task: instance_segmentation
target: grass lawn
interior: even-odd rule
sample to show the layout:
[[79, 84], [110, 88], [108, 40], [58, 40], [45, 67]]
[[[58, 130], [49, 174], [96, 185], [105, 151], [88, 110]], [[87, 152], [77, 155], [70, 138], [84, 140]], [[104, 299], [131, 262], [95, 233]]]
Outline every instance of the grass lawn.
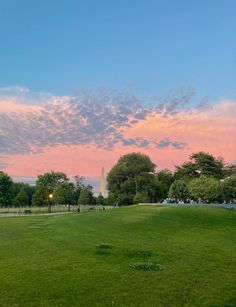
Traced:
[[56, 216], [22, 217], [0, 218], [0, 306], [124, 306], [236, 306], [236, 210], [210, 207], [189, 207], [133, 206], [104, 211]]

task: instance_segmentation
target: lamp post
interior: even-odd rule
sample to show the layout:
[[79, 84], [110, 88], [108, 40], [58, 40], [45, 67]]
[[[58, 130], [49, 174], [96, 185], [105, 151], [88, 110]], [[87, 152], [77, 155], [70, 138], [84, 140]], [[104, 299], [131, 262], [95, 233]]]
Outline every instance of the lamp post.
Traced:
[[49, 202], [48, 209], [48, 213], [51, 213], [51, 209], [53, 194], [52, 193], [50, 194], [49, 195]]

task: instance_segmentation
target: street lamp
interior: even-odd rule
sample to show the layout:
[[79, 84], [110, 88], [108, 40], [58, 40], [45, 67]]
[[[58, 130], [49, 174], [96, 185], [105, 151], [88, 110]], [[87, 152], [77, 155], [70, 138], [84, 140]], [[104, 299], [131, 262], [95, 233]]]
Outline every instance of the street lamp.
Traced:
[[52, 193], [50, 194], [49, 195], [49, 199], [48, 212], [51, 213], [51, 209], [53, 194]]

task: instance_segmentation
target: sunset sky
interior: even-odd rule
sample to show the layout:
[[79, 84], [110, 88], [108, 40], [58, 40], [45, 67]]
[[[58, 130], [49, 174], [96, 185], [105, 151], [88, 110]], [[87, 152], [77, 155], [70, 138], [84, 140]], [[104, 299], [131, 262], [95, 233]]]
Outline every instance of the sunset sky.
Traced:
[[50, 170], [62, 171], [71, 176], [78, 174], [85, 176], [96, 188], [102, 165], [108, 172], [121, 155], [134, 151], [148, 154], [156, 165], [158, 170], [165, 168], [174, 170], [174, 166], [188, 160], [189, 155], [194, 152], [205, 151], [224, 158], [226, 162], [236, 162], [236, 81], [235, 70], [236, 4], [235, 0], [201, 0], [197, 1], [177, 0], [168, 1], [160, 0], [122, 0], [118, 1], [98, 0], [62, 0], [58, 1], [0, 0], [0, 35], [1, 39], [0, 58], [0, 169], [19, 181], [33, 182], [36, 176]]

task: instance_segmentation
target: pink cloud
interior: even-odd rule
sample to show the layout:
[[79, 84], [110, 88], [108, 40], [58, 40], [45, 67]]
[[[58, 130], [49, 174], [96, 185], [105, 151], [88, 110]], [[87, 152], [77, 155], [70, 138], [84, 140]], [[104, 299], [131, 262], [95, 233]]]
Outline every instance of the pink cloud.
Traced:
[[[118, 110], [109, 105], [108, 114], [102, 112], [103, 120], [97, 123], [96, 118], [98, 109], [93, 106], [86, 110], [86, 103], [82, 104], [83, 113], [77, 113], [78, 105], [68, 104], [68, 97], [51, 97], [50, 103], [47, 107], [38, 104], [16, 103], [15, 99], [5, 98], [0, 100], [0, 113], [10, 116], [9, 124], [13, 122], [11, 118], [20, 120], [22, 125], [17, 132], [17, 122], [7, 130], [0, 123], [0, 137], [9, 134], [9, 141], [12, 133], [16, 135], [20, 131], [23, 136], [29, 137], [29, 141], [23, 138], [17, 138], [18, 144], [25, 141], [30, 151], [14, 153], [14, 146], [12, 152], [0, 154], [0, 158], [6, 166], [4, 170], [13, 176], [34, 176], [52, 170], [64, 171], [70, 176], [78, 174], [85, 176], [99, 176], [102, 165], [108, 172], [121, 155], [134, 151], [142, 152], [150, 156], [159, 169], [165, 168], [174, 169], [174, 166], [187, 161], [190, 154], [194, 152], [203, 151], [209, 152], [216, 156], [223, 156], [227, 162], [236, 160], [236, 128], [235, 103], [231, 101], [216, 102], [210, 109], [194, 109], [187, 111], [179, 111], [171, 115], [165, 114], [154, 109], [150, 111], [140, 109], [135, 121], [132, 116], [132, 110], [126, 110], [124, 105], [118, 106], [126, 111], [128, 125], [124, 124], [126, 119], [122, 117], [122, 109], [118, 109], [120, 113], [116, 115]], [[107, 143], [103, 144], [103, 138], [108, 136]], [[105, 126], [112, 117], [111, 126]], [[180, 148], [178, 148], [178, 144], [187, 144]], [[17, 115], [17, 117], [11, 117], [11, 113]], [[38, 125], [34, 128], [34, 119]], [[98, 136], [101, 143], [96, 143]], [[121, 119], [121, 126], [118, 125]], [[88, 113], [90, 117], [86, 117]]]

